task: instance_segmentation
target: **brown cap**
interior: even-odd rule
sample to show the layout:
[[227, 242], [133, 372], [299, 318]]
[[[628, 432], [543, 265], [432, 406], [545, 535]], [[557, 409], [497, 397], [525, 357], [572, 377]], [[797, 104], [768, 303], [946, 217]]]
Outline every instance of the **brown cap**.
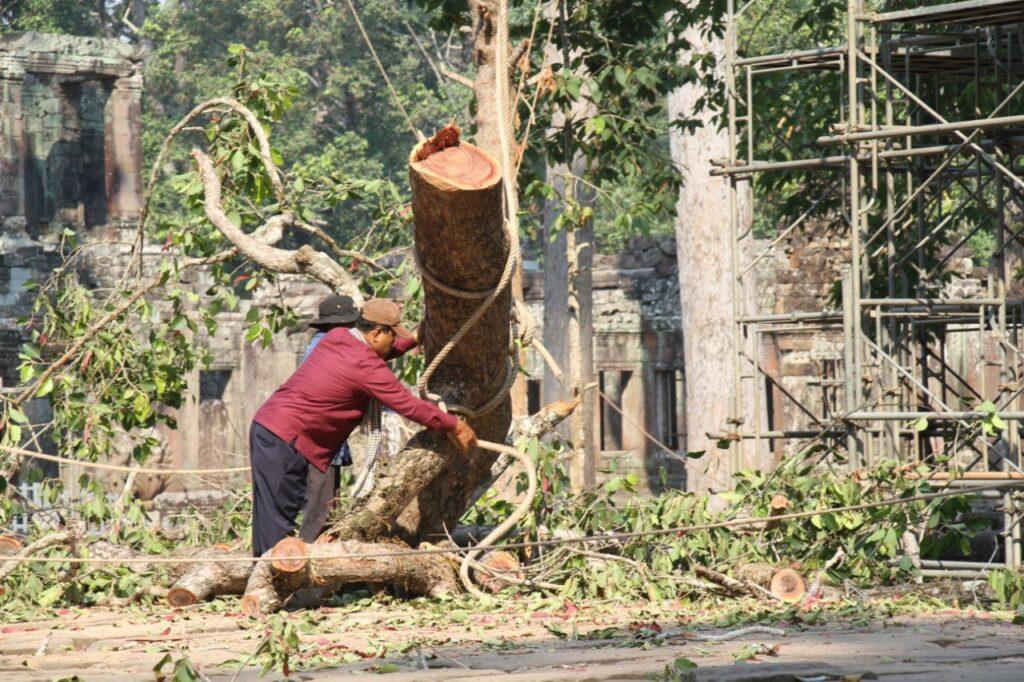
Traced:
[[389, 299], [381, 298], [373, 298], [364, 303], [361, 312], [361, 316], [364, 320], [392, 328], [398, 337], [408, 339], [414, 338], [413, 334], [401, 324], [401, 309], [399, 304]]

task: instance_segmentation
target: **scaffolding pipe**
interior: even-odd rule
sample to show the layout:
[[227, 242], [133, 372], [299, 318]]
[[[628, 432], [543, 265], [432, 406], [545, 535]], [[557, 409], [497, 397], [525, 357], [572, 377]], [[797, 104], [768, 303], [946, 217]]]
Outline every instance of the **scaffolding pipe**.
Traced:
[[846, 419], [852, 421], [899, 420], [914, 420], [923, 418], [927, 419], [948, 420], [982, 419], [994, 414], [1004, 420], [1013, 420], [1017, 421], [1024, 420], [1024, 412], [1018, 411], [991, 412], [975, 411], [911, 411], [889, 412], [855, 411], [847, 414]]
[[822, 145], [872, 140], [918, 135], [932, 134], [1001, 127], [1024, 124], [1024, 115], [1008, 116], [931, 124], [907, 126], [899, 126], [884, 129], [842, 133], [838, 135], [821, 136], [816, 139], [816, 143]]

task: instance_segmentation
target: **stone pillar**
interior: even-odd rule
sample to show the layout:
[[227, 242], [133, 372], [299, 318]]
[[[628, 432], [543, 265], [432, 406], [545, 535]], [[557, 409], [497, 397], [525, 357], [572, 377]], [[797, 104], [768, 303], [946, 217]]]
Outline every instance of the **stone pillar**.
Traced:
[[25, 207], [24, 164], [24, 124], [22, 108], [22, 90], [24, 73], [5, 67], [0, 73], [0, 225], [7, 229], [10, 219], [17, 218], [24, 225]]
[[621, 388], [621, 409], [628, 419], [622, 419], [622, 449], [630, 451], [636, 455], [636, 461], [639, 466], [644, 462], [647, 450], [647, 440], [642, 428], [648, 422], [645, 395], [645, 364], [639, 364], [628, 373], [623, 373], [626, 380]]
[[108, 207], [108, 219], [112, 221], [130, 221], [136, 219], [141, 209], [143, 189], [142, 185], [141, 104], [142, 78], [140, 72], [114, 80], [105, 108], [105, 172]]

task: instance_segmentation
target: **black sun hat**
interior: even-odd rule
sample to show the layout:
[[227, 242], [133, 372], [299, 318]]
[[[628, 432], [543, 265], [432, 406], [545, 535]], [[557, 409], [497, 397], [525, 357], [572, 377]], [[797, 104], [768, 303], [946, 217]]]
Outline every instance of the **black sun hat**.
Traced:
[[309, 327], [318, 328], [339, 325], [352, 324], [359, 318], [360, 312], [352, 297], [343, 295], [333, 295], [325, 298], [320, 302], [318, 309], [318, 317], [308, 322]]

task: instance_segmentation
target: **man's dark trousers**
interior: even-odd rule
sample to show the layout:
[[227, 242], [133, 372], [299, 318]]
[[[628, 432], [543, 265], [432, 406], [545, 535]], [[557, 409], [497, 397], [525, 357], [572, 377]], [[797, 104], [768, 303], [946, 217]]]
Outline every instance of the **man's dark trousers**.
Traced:
[[252, 471], [253, 499], [252, 547], [254, 556], [261, 556], [283, 538], [291, 535], [295, 527], [295, 520], [305, 503], [309, 465], [306, 459], [290, 444], [282, 440], [258, 423], [253, 422], [250, 431], [250, 447]]
[[298, 534], [301, 539], [310, 544], [316, 541], [326, 525], [338, 494], [340, 479], [339, 467], [330, 465], [325, 472], [321, 472], [317, 467], [310, 465], [308, 471], [306, 490], [306, 507]]

